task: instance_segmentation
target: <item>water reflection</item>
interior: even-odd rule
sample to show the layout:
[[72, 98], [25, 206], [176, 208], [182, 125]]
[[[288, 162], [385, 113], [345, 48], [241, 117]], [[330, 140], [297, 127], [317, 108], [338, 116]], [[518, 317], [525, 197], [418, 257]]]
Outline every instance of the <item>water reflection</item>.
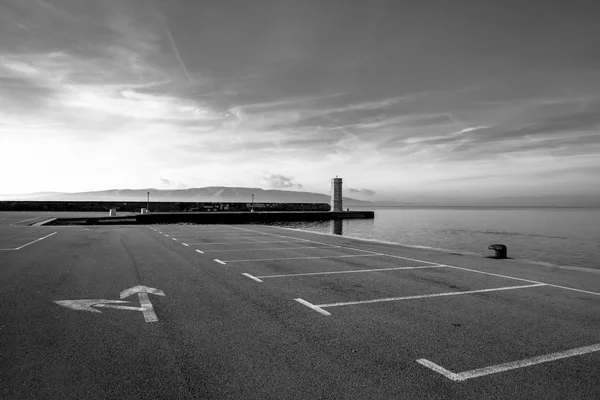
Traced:
[[339, 235], [343, 235], [343, 220], [341, 219], [335, 219], [330, 221], [330, 229], [332, 234]]

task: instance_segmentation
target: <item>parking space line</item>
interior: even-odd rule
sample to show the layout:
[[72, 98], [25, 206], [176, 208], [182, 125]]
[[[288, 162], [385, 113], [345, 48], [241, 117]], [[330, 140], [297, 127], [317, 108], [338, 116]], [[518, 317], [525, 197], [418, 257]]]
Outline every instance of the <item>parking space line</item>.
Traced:
[[[256, 235], [252, 236], [230, 235], [210, 235], [209, 237], [212, 239], [241, 239], [256, 238]], [[169, 236], [173, 237], [182, 238], [199, 238], [206, 237], [209, 235], [176, 235], [172, 234]]]
[[58, 232], [54, 232], [41, 238], [36, 239], [30, 242], [18, 247], [10, 249], [0, 249], [0, 251], [17, 250], [19, 250], [32, 244], [45, 239], [57, 233]]
[[172, 240], [177, 241], [177, 238], [172, 238]]
[[18, 224], [24, 222], [30, 221], [38, 218], [39, 217], [35, 217], [31, 218], [20, 221], [12, 223], [9, 225], [14, 226], [16, 224]]
[[402, 267], [386, 268], [372, 269], [352, 270], [336, 271], [318, 272], [308, 273], [288, 274], [276, 275], [258, 276], [257, 278], [263, 279], [270, 278], [276, 278], [291, 277], [302, 276], [321, 275], [338, 274], [359, 273], [363, 273], [385, 271], [401, 270], [418, 269], [436, 268], [440, 268], [447, 267], [444, 265], [430, 265], [426, 266]]
[[190, 246], [186, 243], [181, 242], [183, 243], [181, 244], [187, 247], [188, 247]]
[[[544, 285], [567, 290], [583, 293], [600, 296], [600, 293], [564, 286], [520, 278], [512, 276], [492, 273], [478, 270], [450, 265], [445, 264], [447, 267], [483, 274], [526, 282], [543, 284]], [[429, 261], [416, 259], [383, 253], [378, 253], [353, 247], [345, 246], [336, 246], [336, 247], [359, 251], [378, 254], [383, 256], [419, 262], [436, 265], [439, 263]], [[267, 234], [269, 235], [286, 238], [295, 238], [292, 236], [282, 235], [269, 233]], [[327, 243], [315, 241], [307, 239], [301, 239], [304, 241], [319, 244], [327, 244]], [[233, 227], [236, 229], [252, 232], [258, 232], [249, 229], [238, 227]]]
[[190, 243], [190, 245], [216, 245], [237, 244], [241, 244], [241, 243], [245, 244], [266, 243], [279, 243], [294, 242], [298, 242], [303, 240], [295, 240], [291, 241], [287, 240], [289, 241], [251, 241], [231, 242], [221, 242], [211, 243], [207, 242], [203, 243]]
[[324, 310], [318, 306], [312, 304], [300, 298], [296, 298], [295, 301], [308, 307], [324, 315], [328, 316], [332, 315], [330, 313], [325, 310]]
[[359, 255], [351, 255], [329, 256], [315, 256], [299, 257], [277, 258], [256, 259], [234, 260], [225, 260], [226, 263], [251, 262], [264, 261], [289, 260], [293, 260], [316, 259], [322, 259], [341, 258], [364, 257], [372, 257], [377, 255], [375, 254], [361, 254]]
[[437, 293], [433, 294], [409, 296], [386, 298], [358, 301], [321, 304], [316, 306], [324, 308], [341, 306], [365, 304], [383, 302], [398, 301], [415, 299], [439, 297], [471, 294], [510, 290], [546, 286], [546, 284], [540, 283], [536, 283], [538, 284], [505, 287], [486, 289], [467, 291], [455, 292]]
[[467, 371], [459, 373], [452, 372], [426, 359], [418, 359], [416, 362], [436, 372], [437, 372], [454, 381], [461, 381], [520, 368], [528, 367], [534, 365], [586, 354], [600, 351], [600, 343], [594, 345], [581, 347], [568, 350], [511, 362], [496, 365]]
[[204, 252], [200, 250], [196, 249], [195, 251], [201, 254], [204, 254]]
[[284, 250], [307, 249], [326, 249], [332, 247], [338, 247], [336, 246], [311, 246], [307, 247], [301, 246], [296, 247], [274, 248], [254, 248], [232, 249], [225, 249], [221, 250], [217, 249], [209, 250], [205, 250], [205, 252], [227, 252], [248, 251], [263, 251]]
[[548, 286], [568, 290], [573, 291], [600, 296], [600, 293], [596, 292], [588, 291], [580, 289], [558, 285], [536, 281], [519, 278], [514, 277], [500, 274], [498, 274], [482, 271], [461, 267], [456, 266], [448, 265], [448, 267], [461, 270], [469, 271], [475, 273], [477, 273], [494, 276], [516, 280], [533, 283], [539, 283]]
[[226, 265], [226, 262], [222, 261], [218, 259], [214, 259], [214, 261], [223, 265]]
[[259, 282], [263, 282], [262, 280], [250, 274], [246, 273], [243, 273], [241, 274], [255, 281]]
[[[372, 251], [353, 247], [337, 245], [333, 245], [323, 242], [316, 241], [308, 239], [300, 239], [298, 240], [317, 244], [326, 245], [330, 245], [335, 247], [353, 250], [374, 254], [395, 258], [411, 261], [414, 261], [429, 264], [436, 265], [439, 263], [434, 262], [416, 259], [383, 253], [379, 253]], [[268, 235], [285, 238], [296, 238], [291, 236], [268, 233], [265, 233]], [[246, 231], [260, 233], [257, 231], [250, 230], [245, 228], [235, 227], [235, 229], [245, 230]]]

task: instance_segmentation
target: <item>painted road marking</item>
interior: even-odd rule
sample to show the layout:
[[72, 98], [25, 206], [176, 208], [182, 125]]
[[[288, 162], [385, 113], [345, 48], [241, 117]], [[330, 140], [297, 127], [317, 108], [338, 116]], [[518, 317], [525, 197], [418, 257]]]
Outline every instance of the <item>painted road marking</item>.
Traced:
[[250, 274], [246, 273], [243, 273], [241, 274], [255, 281], [259, 282], [263, 282], [262, 280]]
[[20, 221], [12, 223], [9, 225], [13, 226], [20, 223], [30, 221], [38, 218], [40, 217], [35, 217], [31, 218]]
[[284, 241], [252, 241], [230, 242], [225, 242], [211, 243], [207, 242], [203, 243], [190, 243], [190, 245], [218, 245], [237, 244], [242, 243], [246, 244], [267, 243], [278, 243], [295, 242], [304, 241], [302, 240], [288, 240]]
[[218, 264], [219, 263], [223, 265], [226, 265], [226, 262], [222, 261], [218, 259], [214, 259], [214, 262], [215, 260]]
[[150, 302], [148, 294], [152, 294], [161, 296], [165, 296], [164, 292], [158, 289], [148, 287], [140, 285], [133, 287], [125, 290], [120, 293], [120, 298], [122, 299], [130, 296], [137, 293], [140, 304], [142, 308], [143, 315], [146, 322], [154, 322], [159, 321], [154, 311], [152, 303]]
[[600, 293], [596, 292], [579, 289], [558, 285], [536, 281], [519, 278], [498, 274], [492, 273], [460, 267], [448, 265], [448, 267], [482, 274], [494, 276], [511, 279], [527, 282], [543, 284], [547, 286], [578, 292], [600, 296]]
[[222, 239], [229, 238], [256, 238], [257, 236], [258, 235], [249, 236], [245, 236], [240, 233], [229, 234], [225, 235], [217, 235], [213, 234], [209, 235], [199, 233], [197, 234], [181, 234], [171, 233], [169, 234], [173, 237], [180, 237], [178, 238], [185, 237], [201, 237], [208, 236], [211, 238], [224, 238]]
[[300, 276], [323, 275], [336, 274], [359, 273], [363, 273], [384, 271], [401, 270], [415, 269], [436, 268], [440, 268], [447, 267], [444, 265], [431, 265], [426, 266], [402, 267], [387, 268], [375, 269], [351, 270], [337, 271], [317, 272], [309, 273], [287, 274], [278, 275], [258, 276], [257, 278], [263, 279], [268, 278], [272, 278], [295, 277]]
[[[113, 303], [119, 304], [122, 303], [129, 303], [129, 301], [119, 300], [97, 299], [83, 299], [81, 300], [66, 300], [54, 301], [55, 303], [63, 306], [69, 308], [77, 310], [100, 313], [102, 312], [92, 307], [116, 308], [119, 309], [131, 309], [135, 307], [118, 306], [113, 305]], [[142, 311], [137, 307], [134, 308], [139, 311]]]
[[453, 292], [439, 293], [433, 294], [397, 297], [376, 299], [358, 301], [321, 304], [316, 306], [324, 308], [342, 306], [364, 304], [383, 302], [398, 301], [415, 299], [439, 297], [460, 295], [501, 291], [519, 289], [537, 287], [548, 286], [542, 283], [538, 283], [538, 284], [515, 286], [496, 288], [475, 290], [469, 291]]
[[454, 381], [461, 381], [520, 368], [528, 367], [534, 365], [553, 361], [576, 356], [600, 351], [600, 344], [596, 344], [589, 346], [581, 347], [568, 350], [511, 362], [496, 365], [472, 370], [459, 373], [452, 372], [426, 359], [419, 359], [415, 361], [420, 364], [436, 372], [437, 372]]
[[[336, 246], [307, 246], [309, 247], [301, 246], [296, 247], [272, 248], [254, 248], [232, 249], [224, 249], [218, 250], [220, 249], [206, 250], [205, 248], [205, 252], [227, 252], [248, 251], [263, 251], [284, 250], [307, 249], [326, 249], [332, 247], [338, 247]], [[206, 243], [209, 244], [211, 243]]]
[[183, 245], [187, 247], [188, 247], [190, 246], [186, 243], [182, 243], [182, 245]]
[[177, 239], [176, 238], [172, 238], [172, 240], [177, 241]]
[[152, 294], [162, 296], [166, 296], [162, 290], [139, 285], [125, 290], [120, 293], [121, 300], [134, 294], [138, 294], [140, 307], [135, 307], [115, 304], [129, 303], [129, 301], [118, 300], [96, 299], [68, 300], [53, 301], [57, 304], [69, 308], [82, 311], [101, 313], [102, 312], [93, 307], [109, 308], [142, 312], [146, 322], [154, 322], [158, 321], [152, 304], [149, 299], [148, 294]]
[[8, 249], [0, 249], [0, 251], [17, 250], [19, 250], [32, 244], [45, 239], [52, 236], [58, 232], [54, 232], [41, 238], [39, 238], [23, 245], [16, 248]]
[[320, 313], [327, 316], [330, 316], [331, 314], [325, 310], [324, 310], [318, 306], [312, 304], [300, 298], [296, 298], [295, 301]]
[[169, 235], [167, 234], [164, 235], [167, 237], [169, 237]]
[[[512, 276], [498, 274], [472, 269], [444, 264], [444, 265], [448, 267], [467, 271], [510, 279], [533, 283], [537, 283], [557, 288], [583, 293], [600, 296], [600, 293], [564, 286], [548, 283], [525, 279]], [[429, 261], [416, 259], [383, 253], [378, 253], [367, 250], [346, 246], [334, 246], [336, 247], [359, 251], [379, 254], [380, 255], [395, 258], [418, 262], [435, 265], [442, 265], [437, 263]], [[300, 239], [304, 241], [317, 244], [329, 245], [327, 243], [306, 239]], [[264, 233], [266, 234], [278, 237], [287, 238], [295, 238], [291, 236], [268, 233]], [[252, 232], [262, 233], [261, 232], [239, 227], [233, 227], [231, 228]], [[314, 232], [306, 232], [309, 233], [319, 234]], [[360, 240], [360, 238], [352, 238], [355, 239]], [[286, 228], [278, 228], [282, 230]]]
[[204, 254], [204, 252], [200, 250], [196, 249], [195, 251], [201, 254]]
[[[300, 241], [324, 245], [328, 245], [334, 247], [347, 249], [379, 255], [411, 261], [419, 262], [434, 265], [438, 265], [439, 263], [411, 258], [376, 252], [353, 247], [337, 245], [333, 245], [328, 243], [316, 241], [308, 239], [297, 239]], [[295, 237], [284, 235], [275, 234], [269, 233], [265, 233], [268, 235], [285, 238], [293, 238]], [[251, 232], [259, 232], [251, 230], [244, 228], [236, 227], [234, 228]], [[307, 233], [312, 233], [311, 231]], [[352, 239], [357, 239], [356, 237]]]
[[226, 263], [247, 262], [265, 261], [286, 260], [293, 260], [316, 259], [323, 259], [340, 258], [363, 257], [369, 257], [376, 256], [376, 254], [361, 254], [359, 255], [351, 255], [329, 256], [316, 256], [300, 257], [278, 258], [257, 259], [235, 260], [225, 260]]

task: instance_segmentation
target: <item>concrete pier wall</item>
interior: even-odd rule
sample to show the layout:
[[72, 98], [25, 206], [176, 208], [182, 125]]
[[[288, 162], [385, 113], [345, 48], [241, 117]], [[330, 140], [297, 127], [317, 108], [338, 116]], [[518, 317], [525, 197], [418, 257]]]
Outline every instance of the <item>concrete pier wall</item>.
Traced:
[[[221, 202], [150, 202], [149, 212], [243, 212], [248, 211], [252, 208], [256, 211], [330, 211], [330, 205], [325, 203], [263, 203]], [[78, 211], [107, 212], [111, 209], [115, 209], [119, 212], [139, 212], [143, 208], [147, 207], [147, 201], [135, 202], [93, 201], [73, 201], [69, 202], [57, 201], [0, 201], [0, 211]]]

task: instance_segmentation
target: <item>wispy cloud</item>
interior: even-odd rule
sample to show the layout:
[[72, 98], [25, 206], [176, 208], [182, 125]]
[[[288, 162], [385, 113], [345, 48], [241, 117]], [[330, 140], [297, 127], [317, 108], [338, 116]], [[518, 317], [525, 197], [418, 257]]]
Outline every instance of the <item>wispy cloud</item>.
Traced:
[[346, 190], [348, 191], [346, 192], [353, 194], [359, 194], [368, 196], [372, 196], [376, 194], [376, 191], [368, 189], [362, 189], [350, 188]]
[[300, 184], [295, 182], [293, 177], [280, 174], [274, 174], [270, 172], [265, 172], [257, 178], [256, 177], [256, 182], [262, 186], [278, 189], [295, 188], [301, 188], [304, 187]]

